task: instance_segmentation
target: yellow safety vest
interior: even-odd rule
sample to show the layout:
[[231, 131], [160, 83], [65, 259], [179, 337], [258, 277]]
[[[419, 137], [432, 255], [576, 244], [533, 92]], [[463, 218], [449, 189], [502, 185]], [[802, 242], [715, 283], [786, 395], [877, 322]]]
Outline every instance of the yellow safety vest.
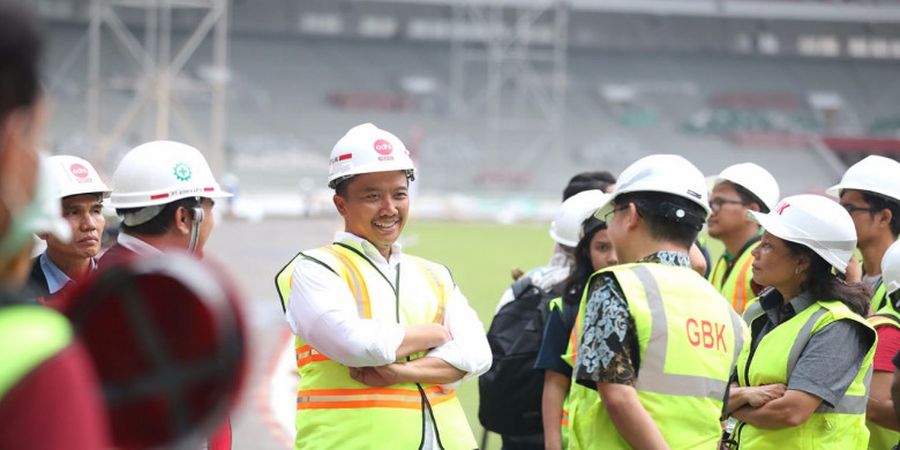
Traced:
[[729, 273], [727, 260], [721, 255], [716, 262], [709, 278], [710, 283], [727, 299], [738, 314], [742, 314], [749, 304], [757, 300], [751, 284], [752, 278], [752, 265], [754, 258], [751, 253], [759, 244], [758, 241], [745, 248], [737, 259]]
[[[745, 324], [716, 290], [701, 276], [689, 268], [652, 263], [619, 265], [593, 274], [614, 274], [627, 300], [629, 311], [635, 323], [640, 352], [640, 366], [635, 385], [641, 404], [653, 419], [669, 446], [674, 449], [715, 449], [721, 438], [720, 418], [730, 376], [748, 334]], [[629, 445], [619, 433], [595, 390], [572, 390], [569, 405], [569, 449], [629, 449]], [[583, 332], [583, 324], [577, 322], [575, 330], [580, 337]], [[582, 311], [586, 302], [587, 289], [582, 299]]]
[[68, 321], [61, 315], [50, 309], [34, 305], [0, 306], [0, 342], [4, 343], [0, 349], [0, 399], [22, 379], [38, 366], [64, 349], [71, 343], [73, 334]]
[[[870, 433], [868, 448], [871, 450], [891, 449], [900, 442], [900, 432], [885, 428], [878, 425], [871, 421], [867, 421], [866, 423]], [[875, 328], [882, 326], [892, 326], [900, 330], [900, 315], [891, 306], [886, 306], [867, 319], [869, 325]]]
[[[869, 433], [865, 425], [865, 415], [869, 382], [871, 378], [874, 344], [867, 354], [856, 376], [842, 399], [833, 407], [822, 404], [803, 425], [775, 430], [758, 428], [739, 421], [730, 439], [737, 441], [740, 449], [829, 449], [840, 450], [865, 449], [869, 439]], [[828, 325], [838, 320], [852, 320], [865, 326], [874, 336], [875, 332], [864, 320], [839, 301], [818, 301], [788, 320], [778, 325], [763, 337], [753, 352], [743, 352], [737, 366], [738, 381], [741, 386], [756, 386], [778, 383], [788, 384], [792, 372], [810, 338]], [[766, 320], [765, 314], [760, 314], [753, 321]]]
[[[455, 391], [441, 386], [422, 383], [399, 384], [386, 387], [371, 387], [353, 380], [347, 367], [332, 360], [297, 337], [295, 343], [297, 363], [300, 380], [297, 401], [295, 449], [365, 449], [383, 447], [402, 449], [418, 449], [423, 444], [426, 410], [434, 417], [436, 438], [441, 447], [448, 450], [464, 449], [469, 450], [477, 446]], [[297, 260], [306, 259], [321, 264], [343, 279], [349, 287], [361, 318], [405, 324], [443, 323], [445, 303], [455, 286], [446, 267], [406, 254], [397, 268], [398, 278], [390, 282], [364, 254], [358, 243], [346, 241], [300, 253], [276, 275], [276, 285], [285, 309], [290, 297], [292, 274]], [[408, 359], [414, 359], [425, 354], [416, 354]]]

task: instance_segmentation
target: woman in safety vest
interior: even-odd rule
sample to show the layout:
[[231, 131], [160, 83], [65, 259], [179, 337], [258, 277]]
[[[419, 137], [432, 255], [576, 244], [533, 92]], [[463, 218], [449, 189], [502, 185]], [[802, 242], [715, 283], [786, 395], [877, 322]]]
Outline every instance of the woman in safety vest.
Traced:
[[832, 269], [844, 274], [856, 244], [856, 236], [852, 219], [840, 205], [822, 196], [800, 195], [783, 199], [769, 214], [751, 212], [765, 230], [759, 246], [754, 250], [753, 278], [770, 287], [760, 295], [760, 311], [749, 319], [752, 337], [750, 348], [745, 347], [737, 364], [737, 385], [731, 388], [727, 410], [738, 422], [726, 444], [742, 449], [865, 449], [870, 437], [865, 422], [866, 403], [874, 353], [875, 333], [863, 318], [868, 306], [868, 289], [859, 283], [848, 284], [833, 274]]
[[542, 398], [542, 416], [544, 431], [545, 449], [552, 450], [566, 448], [565, 437], [561, 431], [567, 424], [567, 413], [564, 409], [564, 402], [569, 393], [570, 388], [573, 362], [562, 357], [567, 348], [575, 321], [585, 284], [594, 272], [618, 263], [616, 255], [609, 238], [606, 223], [590, 215], [583, 223], [581, 229], [581, 237], [575, 248], [573, 271], [563, 284], [564, 289], [562, 297], [551, 300], [540, 349], [534, 368], [544, 370], [545, 375]]

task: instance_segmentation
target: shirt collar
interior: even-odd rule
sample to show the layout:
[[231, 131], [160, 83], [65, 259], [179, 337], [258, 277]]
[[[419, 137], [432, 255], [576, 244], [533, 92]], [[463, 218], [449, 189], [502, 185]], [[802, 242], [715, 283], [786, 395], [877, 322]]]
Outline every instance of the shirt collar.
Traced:
[[[46, 251], [39, 256], [39, 262], [41, 269], [44, 274], [47, 281], [49, 294], [54, 294], [63, 288], [67, 284], [74, 281], [64, 272], [48, 257]], [[92, 257], [90, 271], [96, 270], [96, 260]]]
[[675, 251], [659, 251], [643, 258], [638, 261], [640, 263], [655, 263], [680, 267], [684, 267], [691, 268], [690, 258], [687, 253]]
[[136, 237], [123, 232], [120, 232], [117, 237], [117, 243], [139, 255], [161, 255], [163, 252], [150, 244]]
[[773, 288], [769, 288], [760, 295], [760, 304], [765, 311], [770, 320], [776, 325], [787, 320], [806, 309], [814, 303], [811, 293], [807, 290], [802, 292], [790, 300], [786, 305], [790, 305], [792, 312], [789, 317], [785, 317], [782, 319], [779, 313], [784, 304], [783, 298], [779, 292]]
[[391, 247], [391, 252], [390, 259], [386, 260], [377, 247], [366, 239], [345, 231], [339, 231], [335, 233], [334, 242], [342, 242], [355, 244], [361, 248], [365, 256], [371, 260], [383, 264], [387, 264], [391, 266], [399, 264], [402, 254], [402, 245], [398, 242], [394, 242]]

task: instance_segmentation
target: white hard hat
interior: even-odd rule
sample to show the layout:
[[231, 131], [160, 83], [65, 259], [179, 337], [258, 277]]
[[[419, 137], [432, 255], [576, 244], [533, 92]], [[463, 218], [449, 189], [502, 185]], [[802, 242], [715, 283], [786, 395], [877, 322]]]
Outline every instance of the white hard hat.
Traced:
[[866, 191], [871, 192], [900, 201], [900, 163], [893, 159], [875, 155], [871, 155], [861, 160], [847, 169], [840, 182], [826, 190], [827, 194], [836, 198], [840, 198], [840, 191], [847, 189]]
[[769, 233], [781, 239], [803, 245], [811, 249], [840, 272], [844, 273], [856, 246], [857, 238], [854, 224], [848, 212], [836, 202], [823, 196], [805, 194], [783, 198], [770, 213], [750, 211], [755, 220]]
[[556, 242], [565, 246], [576, 247], [581, 236], [581, 224], [585, 220], [607, 201], [610, 195], [598, 190], [587, 190], [574, 195], [569, 198], [561, 204], [550, 227], [550, 236]]
[[887, 250], [883, 257], [881, 264], [883, 283], [886, 289], [886, 293], [889, 295], [900, 289], [900, 240], [892, 244]]
[[111, 191], [101, 178], [93, 166], [87, 161], [79, 157], [67, 155], [57, 155], [46, 158], [58, 188], [58, 197], [62, 198], [70, 196], [85, 194], [101, 194], [104, 198], [109, 196]]
[[644, 157], [627, 167], [620, 175], [614, 191], [606, 202], [594, 216], [603, 221], [606, 214], [612, 211], [614, 201], [619, 195], [635, 192], [654, 192], [670, 194], [687, 199], [701, 207], [708, 215], [710, 211], [706, 181], [702, 173], [695, 166], [682, 156], [667, 154], [657, 154]]
[[331, 152], [329, 169], [328, 186], [333, 189], [340, 181], [358, 174], [394, 171], [405, 171], [410, 180], [414, 179], [414, 165], [404, 144], [394, 134], [378, 128], [369, 122], [352, 128], [336, 143]]
[[760, 166], [754, 163], [747, 162], [733, 165], [726, 168], [716, 176], [712, 177], [712, 187], [726, 181], [740, 186], [755, 195], [763, 204], [765, 208], [772, 210], [780, 197], [780, 192], [778, 184], [774, 177], [766, 170]]
[[110, 203], [113, 208], [120, 209], [164, 205], [187, 197], [224, 198], [233, 195], [223, 191], [215, 179], [203, 155], [195, 148], [185, 144], [171, 141], [153, 141], [138, 146], [129, 151], [120, 162], [113, 176], [113, 190]]

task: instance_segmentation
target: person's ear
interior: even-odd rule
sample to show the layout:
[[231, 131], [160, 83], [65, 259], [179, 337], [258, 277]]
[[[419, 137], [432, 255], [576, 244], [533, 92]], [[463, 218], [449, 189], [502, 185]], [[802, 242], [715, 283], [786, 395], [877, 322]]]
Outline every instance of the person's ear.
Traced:
[[333, 198], [333, 202], [337, 210], [343, 218], [346, 214], [346, 199], [342, 196], [338, 194], [334, 194]]
[[637, 207], [635, 203], [631, 202], [625, 210], [624, 212], [626, 216], [625, 219], [625, 224], [627, 229], [630, 230], [637, 228], [641, 217], [638, 211]]
[[885, 208], [878, 213], [879, 223], [884, 225], [884, 226], [889, 228], [893, 218], [893, 214], [891, 210], [887, 208]]
[[795, 273], [798, 274], [808, 271], [810, 267], [811, 263], [810, 256], [803, 254], [798, 257], [797, 260], [798, 263], [795, 269]]
[[191, 230], [191, 223], [192, 221], [191, 212], [188, 208], [182, 207], [178, 207], [175, 211], [175, 219], [174, 221], [175, 227], [179, 232], [181, 234], [190, 234]]

